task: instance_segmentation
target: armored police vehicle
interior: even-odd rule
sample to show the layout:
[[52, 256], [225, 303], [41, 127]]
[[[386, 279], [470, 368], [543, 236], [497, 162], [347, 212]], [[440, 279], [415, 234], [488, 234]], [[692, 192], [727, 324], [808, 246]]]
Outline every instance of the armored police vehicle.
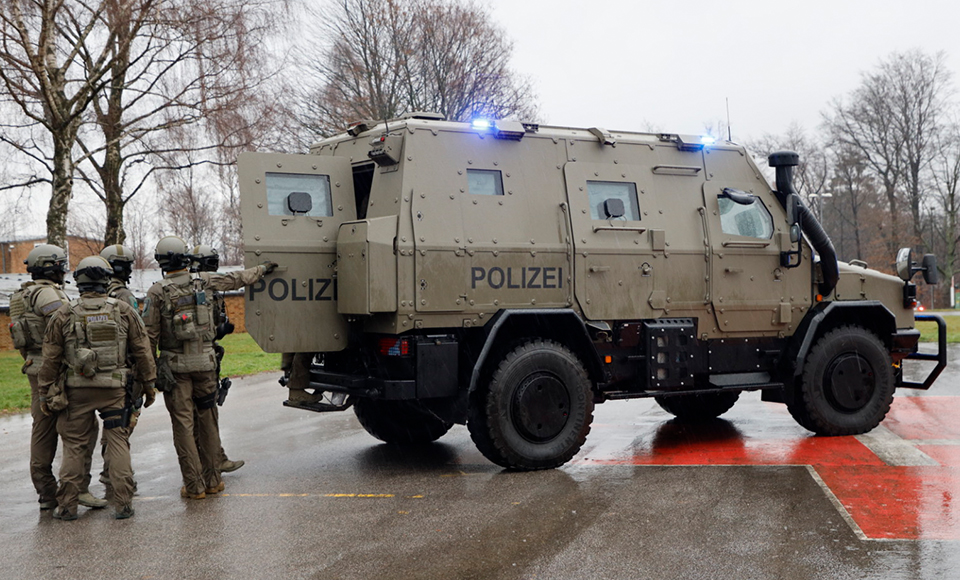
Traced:
[[[392, 444], [436, 441], [455, 424], [466, 424], [478, 449], [495, 464], [514, 469], [554, 468], [570, 460], [586, 441], [595, 403], [651, 396], [669, 413], [693, 421], [717, 417], [731, 408], [743, 391], [762, 390], [762, 400], [783, 402], [800, 425], [821, 435], [857, 434], [871, 430], [885, 417], [897, 387], [928, 388], [947, 362], [942, 321], [938, 354], [917, 354], [919, 332], [914, 328], [915, 272], [935, 283], [936, 267], [931, 255], [916, 264], [906, 248], [898, 257], [899, 278], [870, 269], [862, 262], [838, 263], [832, 243], [790, 185], [797, 154], [782, 151], [768, 159], [777, 172], [774, 190], [743, 147], [729, 142], [704, 143], [699, 137], [543, 126], [512, 121], [457, 123], [426, 112], [386, 122], [362, 122], [312, 147], [309, 155], [245, 154], [239, 160], [246, 262], [276, 261], [277, 272], [247, 289], [246, 327], [264, 351], [286, 353], [287, 406], [322, 412], [352, 409], [370, 434]], [[905, 382], [900, 364], [913, 357], [938, 362], [923, 383]]]

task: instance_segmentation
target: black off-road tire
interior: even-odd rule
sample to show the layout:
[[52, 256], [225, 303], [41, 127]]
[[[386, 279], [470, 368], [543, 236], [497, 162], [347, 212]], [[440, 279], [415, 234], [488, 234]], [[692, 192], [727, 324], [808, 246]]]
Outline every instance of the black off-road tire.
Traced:
[[717, 418], [732, 408], [740, 396], [740, 391], [724, 392], [667, 396], [656, 396], [655, 400], [661, 408], [677, 417], [678, 419], [689, 422], [701, 422]]
[[590, 429], [594, 404], [590, 380], [579, 358], [567, 348], [555, 342], [542, 339], [534, 339], [523, 343], [513, 349], [503, 358], [491, 377], [471, 393], [467, 424], [472, 438], [480, 451], [491, 461], [505, 468], [520, 470], [534, 470], [558, 467], [571, 459], [581, 448]]
[[801, 382], [788, 406], [790, 413], [800, 425], [820, 435], [833, 436], [862, 434], [871, 430], [882, 421], [890, 408], [896, 386], [892, 359], [880, 339], [871, 332], [861, 327], [850, 325], [832, 330], [819, 339], [807, 357]]
[[355, 415], [365, 430], [374, 437], [389, 444], [406, 445], [430, 443], [440, 438], [450, 430], [452, 423], [445, 422], [413, 402], [405, 401], [390, 401], [361, 398], [354, 403]]

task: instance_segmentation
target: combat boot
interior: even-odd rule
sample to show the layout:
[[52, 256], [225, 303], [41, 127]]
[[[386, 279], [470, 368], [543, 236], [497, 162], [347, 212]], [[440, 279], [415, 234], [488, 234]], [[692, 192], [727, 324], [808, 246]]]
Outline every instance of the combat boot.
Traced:
[[128, 504], [121, 507], [118, 507], [115, 513], [115, 519], [126, 519], [130, 518], [134, 516], [135, 512], [132, 506]]
[[53, 518], [64, 521], [70, 521], [77, 520], [78, 516], [76, 512], [72, 512], [64, 508], [60, 508], [53, 511]]
[[226, 473], [235, 471], [242, 467], [245, 463], [244, 460], [239, 460], [235, 461], [229, 460], [224, 460], [219, 467], [219, 471], [222, 473]]
[[56, 500], [39, 500], [39, 509], [42, 511], [46, 511], [54, 509], [58, 506]]
[[79, 494], [78, 499], [78, 503], [83, 506], [94, 509], [101, 509], [107, 506], [109, 502], [105, 499], [96, 498], [89, 492]]
[[180, 489], [180, 494], [182, 498], [199, 500], [201, 499], [205, 499], [206, 493], [203, 491], [197, 494], [190, 494], [187, 490], [185, 486]]
[[211, 495], [217, 494], [221, 492], [225, 489], [225, 485], [222, 481], [216, 486], [206, 488], [205, 491], [206, 494]]

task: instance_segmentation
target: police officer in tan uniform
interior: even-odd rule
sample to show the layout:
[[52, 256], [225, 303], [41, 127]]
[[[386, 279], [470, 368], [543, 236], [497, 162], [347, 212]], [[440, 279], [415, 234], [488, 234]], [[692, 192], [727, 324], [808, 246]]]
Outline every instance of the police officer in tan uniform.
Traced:
[[[112, 268], [110, 277], [106, 287], [106, 296], [127, 302], [139, 312], [139, 303], [132, 291], [127, 286], [131, 276], [134, 262], [134, 254], [131, 249], [121, 244], [114, 244], [106, 247], [100, 252], [100, 256], [106, 260]], [[112, 490], [109, 477], [109, 466], [106, 437], [101, 440], [101, 452], [103, 459], [103, 470], [99, 477], [100, 482], [106, 486], [106, 497], [112, 497]], [[135, 405], [128, 428], [131, 437], [140, 414], [142, 401], [135, 401]], [[134, 493], [137, 488], [137, 483], [134, 479], [133, 484]], [[128, 366], [132, 361], [128, 360]]]
[[131, 276], [134, 260], [134, 255], [131, 249], [121, 244], [116, 244], [105, 247], [99, 255], [107, 260], [113, 270], [107, 288], [107, 295], [127, 302], [139, 311], [139, 304], [133, 292], [128, 289], [127, 285]]
[[55, 518], [63, 520], [77, 520], [78, 496], [95, 443], [88, 434], [95, 429], [97, 411], [103, 421], [106, 456], [110, 466], [110, 479], [117, 520], [132, 517], [133, 475], [130, 460], [128, 424], [135, 396], [128, 375], [134, 371], [127, 367], [127, 353], [136, 361], [136, 374], [141, 384], [146, 385], [144, 393], [147, 407], [156, 399], [152, 385], [156, 377], [156, 368], [144, 326], [136, 310], [126, 302], [105, 295], [111, 269], [109, 263], [98, 255], [81, 260], [74, 275], [81, 294], [79, 298], [59, 308], [50, 320], [42, 348], [43, 361], [38, 378], [40, 392], [51, 410], [58, 411], [57, 427], [64, 444]]
[[[40, 510], [49, 510], [56, 507], [57, 481], [52, 471], [52, 464], [57, 451], [58, 441], [55, 415], [43, 411], [47, 404], [40, 395], [37, 377], [40, 370], [43, 337], [49, 320], [54, 312], [70, 300], [63, 291], [64, 275], [68, 267], [66, 251], [57, 246], [43, 243], [30, 251], [25, 262], [33, 280], [23, 284], [21, 288], [10, 297], [11, 333], [14, 347], [19, 349], [25, 361], [21, 371], [28, 377], [31, 389], [31, 413], [33, 420], [30, 455], [30, 471], [32, 481], [39, 496]], [[87, 507], [104, 507], [108, 503], [88, 493], [89, 476], [80, 493], [80, 502]], [[91, 434], [95, 441], [97, 433]]]
[[[230, 378], [220, 379], [221, 362], [225, 352], [222, 346], [218, 343], [224, 336], [233, 332], [235, 326], [230, 322], [226, 312], [225, 302], [222, 292], [213, 291], [213, 306], [214, 322], [216, 329], [216, 335], [213, 345], [217, 361], [217, 369], [218, 391], [217, 405], [212, 408], [214, 420], [219, 432], [219, 408], [222, 404], [230, 385]], [[206, 244], [199, 244], [193, 248], [191, 255], [193, 263], [190, 271], [197, 272], [216, 272], [219, 268], [219, 255], [216, 249]], [[245, 464], [244, 460], [230, 460], [221, 446], [218, 460], [219, 472], [224, 473], [236, 471]]]
[[155, 257], [164, 273], [164, 279], [154, 284], [149, 290], [144, 304], [143, 317], [152, 346], [159, 349], [158, 368], [158, 389], [164, 392], [164, 401], [171, 417], [174, 441], [183, 479], [182, 498], [201, 499], [225, 489], [219, 471], [220, 437], [212, 408], [216, 405], [217, 390], [216, 357], [213, 347], [216, 331], [213, 315], [212, 292], [239, 289], [257, 281], [277, 267], [273, 262], [229, 274], [198, 273], [192, 275], [189, 270], [191, 260], [187, 244], [180, 237], [168, 236], [158, 241]]

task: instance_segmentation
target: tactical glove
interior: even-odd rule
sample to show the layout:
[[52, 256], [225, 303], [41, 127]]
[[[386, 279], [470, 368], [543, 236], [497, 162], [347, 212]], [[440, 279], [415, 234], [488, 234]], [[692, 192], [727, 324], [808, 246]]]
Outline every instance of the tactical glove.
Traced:
[[264, 268], [264, 275], [267, 275], [271, 273], [278, 267], [277, 263], [270, 261], [266, 261], [261, 264]]
[[148, 384], [144, 389], [144, 407], [150, 407], [156, 400], [156, 394], [157, 392], [153, 385], [154, 384]]

